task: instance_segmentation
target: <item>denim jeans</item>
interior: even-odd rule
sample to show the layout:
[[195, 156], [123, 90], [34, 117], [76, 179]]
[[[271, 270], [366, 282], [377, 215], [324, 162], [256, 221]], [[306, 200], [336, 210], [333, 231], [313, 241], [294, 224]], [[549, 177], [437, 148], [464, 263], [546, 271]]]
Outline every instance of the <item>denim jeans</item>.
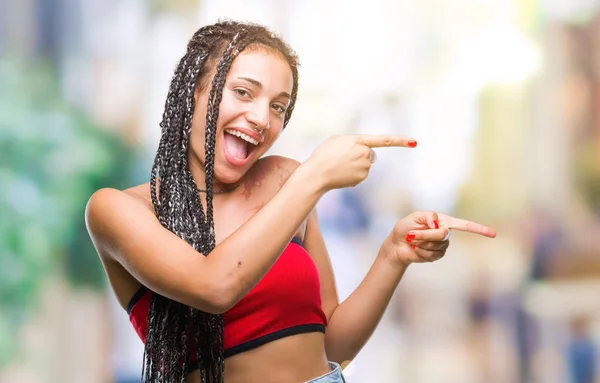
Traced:
[[330, 366], [332, 371], [321, 376], [311, 380], [305, 383], [345, 383], [345, 380], [342, 374], [342, 370], [339, 364], [333, 362], [329, 362], [329, 366]]

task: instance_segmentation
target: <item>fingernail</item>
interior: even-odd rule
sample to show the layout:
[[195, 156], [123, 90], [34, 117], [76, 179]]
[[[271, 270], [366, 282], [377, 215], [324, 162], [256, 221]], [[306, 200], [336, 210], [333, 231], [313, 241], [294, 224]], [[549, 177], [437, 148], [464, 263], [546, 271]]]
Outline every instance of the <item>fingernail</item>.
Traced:
[[408, 146], [411, 147], [416, 147], [417, 145], [417, 141], [411, 140], [409, 141], [408, 142]]
[[434, 219], [433, 223], [435, 228], [438, 229], [439, 229], [439, 224], [436, 219], [435, 221]]
[[406, 237], [408, 241], [410, 238], [410, 240], [415, 239], [416, 235], [415, 233], [411, 232], [409, 232]]
[[417, 248], [416, 247], [415, 245], [411, 245], [411, 247], [413, 250]]

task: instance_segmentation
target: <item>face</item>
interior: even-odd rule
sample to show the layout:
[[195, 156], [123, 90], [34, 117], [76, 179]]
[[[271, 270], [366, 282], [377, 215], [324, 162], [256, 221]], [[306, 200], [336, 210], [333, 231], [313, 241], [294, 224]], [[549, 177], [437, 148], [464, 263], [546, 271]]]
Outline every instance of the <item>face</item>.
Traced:
[[[252, 166], [274, 143], [282, 131], [286, 111], [289, 106], [293, 83], [292, 72], [285, 58], [277, 52], [265, 47], [248, 47], [235, 58], [229, 71], [224, 85], [217, 124], [215, 147], [215, 184], [231, 184], [239, 181]], [[204, 169], [205, 157], [205, 138], [207, 103], [210, 85], [197, 95], [190, 138], [190, 166]]]

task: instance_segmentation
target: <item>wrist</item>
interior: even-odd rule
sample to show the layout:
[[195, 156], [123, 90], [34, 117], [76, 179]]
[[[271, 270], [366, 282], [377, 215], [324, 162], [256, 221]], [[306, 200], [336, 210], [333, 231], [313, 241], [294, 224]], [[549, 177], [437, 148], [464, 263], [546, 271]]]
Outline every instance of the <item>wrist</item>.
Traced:
[[382, 261], [387, 263], [390, 267], [397, 268], [400, 272], [404, 272], [411, 263], [403, 258], [401, 246], [402, 247], [407, 244], [396, 244], [389, 235], [383, 242], [379, 252], [378, 257], [382, 259]]
[[293, 175], [298, 180], [298, 184], [302, 187], [307, 189], [308, 191], [318, 195], [318, 199], [319, 198], [328, 191], [327, 189], [325, 180], [321, 172], [317, 171], [310, 160], [301, 164], [296, 170]]

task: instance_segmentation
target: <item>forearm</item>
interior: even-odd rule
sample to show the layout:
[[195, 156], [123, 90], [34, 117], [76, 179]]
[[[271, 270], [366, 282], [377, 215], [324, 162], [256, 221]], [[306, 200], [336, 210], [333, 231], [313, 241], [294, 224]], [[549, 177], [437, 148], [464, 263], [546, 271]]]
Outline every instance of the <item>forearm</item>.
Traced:
[[299, 227], [314, 207], [323, 193], [321, 186], [314, 178], [309, 168], [301, 165], [294, 172], [274, 197], [259, 211], [235, 232], [216, 247], [207, 258], [211, 269], [217, 279], [221, 281], [228, 305], [234, 305], [254, 287], [272, 266], [288, 244]]
[[354, 358], [366, 343], [377, 326], [393, 294], [405, 271], [406, 267], [393, 259], [394, 255], [390, 253], [393, 248], [386, 238], [372, 266], [364, 279], [354, 292], [336, 308], [331, 317], [326, 332], [326, 349], [328, 358], [339, 363]]

